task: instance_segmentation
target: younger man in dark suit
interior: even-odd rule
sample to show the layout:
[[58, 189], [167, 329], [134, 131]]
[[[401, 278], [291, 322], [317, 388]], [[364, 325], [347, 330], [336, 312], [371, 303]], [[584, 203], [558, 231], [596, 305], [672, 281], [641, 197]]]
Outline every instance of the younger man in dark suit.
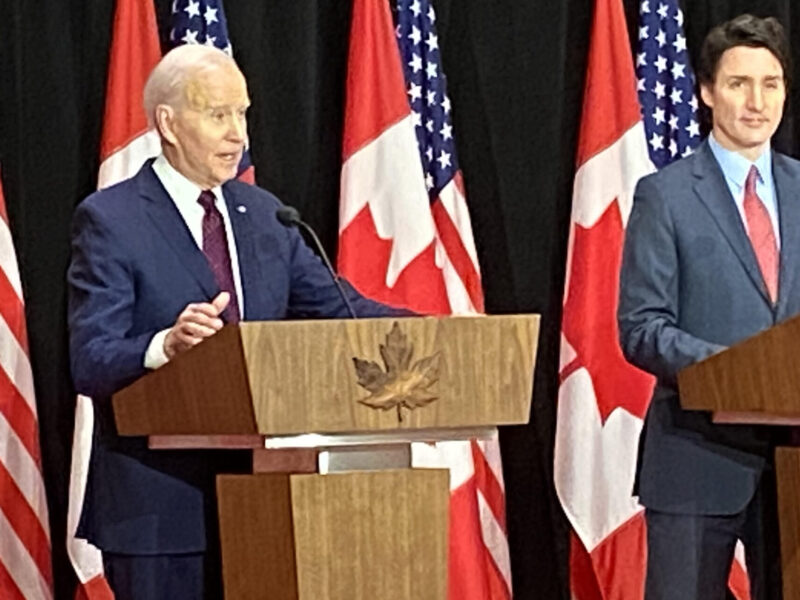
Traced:
[[706, 38], [700, 56], [698, 75], [702, 99], [713, 115], [712, 133], [693, 155], [639, 181], [626, 234], [618, 315], [621, 347], [628, 361], [657, 376], [657, 383], [641, 437], [636, 490], [646, 510], [648, 557], [645, 599], [723, 600], [737, 538], [744, 540], [753, 599], [780, 598], [780, 583], [771, 446], [767, 432], [756, 428], [712, 424], [710, 415], [681, 410], [676, 383], [677, 371], [800, 312], [800, 163], [772, 151], [769, 143], [782, 117], [790, 69], [788, 44], [778, 21], [745, 15], [714, 28]]

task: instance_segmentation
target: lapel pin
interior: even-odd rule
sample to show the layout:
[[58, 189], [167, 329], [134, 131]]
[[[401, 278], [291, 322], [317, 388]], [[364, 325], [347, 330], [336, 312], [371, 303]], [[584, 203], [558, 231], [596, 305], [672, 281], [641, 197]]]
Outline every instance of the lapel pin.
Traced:
[[246, 206], [242, 205], [237, 205], [236, 209], [238, 212], [243, 214], [247, 212], [247, 210]]

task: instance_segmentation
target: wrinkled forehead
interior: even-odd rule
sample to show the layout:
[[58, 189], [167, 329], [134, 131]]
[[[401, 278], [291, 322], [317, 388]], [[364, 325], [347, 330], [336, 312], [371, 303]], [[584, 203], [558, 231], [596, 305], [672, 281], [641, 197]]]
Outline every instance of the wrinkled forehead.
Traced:
[[250, 101], [248, 96], [246, 82], [242, 73], [233, 63], [229, 65], [208, 67], [196, 70], [187, 77], [183, 93], [183, 100], [188, 108], [201, 111], [211, 108], [226, 107], [236, 108], [249, 106]]

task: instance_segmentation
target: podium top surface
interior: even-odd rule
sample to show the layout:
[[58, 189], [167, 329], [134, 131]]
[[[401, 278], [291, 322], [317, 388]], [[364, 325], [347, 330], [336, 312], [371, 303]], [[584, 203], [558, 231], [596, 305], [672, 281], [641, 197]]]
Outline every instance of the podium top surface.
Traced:
[[733, 423], [768, 423], [779, 424], [786, 421], [783, 417], [800, 417], [800, 315], [791, 318], [702, 361], [683, 369], [678, 375], [681, 404], [685, 409], [713, 411], [720, 414], [719, 421]]

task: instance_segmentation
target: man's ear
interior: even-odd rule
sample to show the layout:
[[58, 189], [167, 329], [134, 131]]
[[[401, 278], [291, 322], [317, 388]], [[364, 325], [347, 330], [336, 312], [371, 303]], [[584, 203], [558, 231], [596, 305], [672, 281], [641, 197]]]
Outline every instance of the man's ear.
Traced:
[[700, 85], [700, 92], [701, 98], [703, 102], [708, 108], [713, 110], [714, 106], [713, 95], [712, 90], [710, 85], [705, 83]]
[[175, 118], [175, 112], [172, 106], [163, 104], [159, 104], [155, 109], [154, 119], [156, 128], [162, 139], [173, 145], [177, 143], [177, 137], [174, 130]]

